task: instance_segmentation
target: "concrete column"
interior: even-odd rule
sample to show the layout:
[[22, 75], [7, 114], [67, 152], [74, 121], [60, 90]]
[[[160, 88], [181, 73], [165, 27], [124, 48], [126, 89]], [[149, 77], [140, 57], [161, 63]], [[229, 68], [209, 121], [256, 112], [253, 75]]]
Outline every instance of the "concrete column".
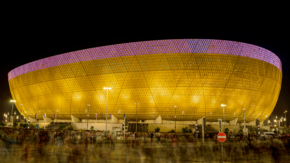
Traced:
[[111, 123], [118, 123], [118, 118], [117, 118], [113, 115], [111, 115]]
[[32, 122], [37, 122], [37, 119], [36, 119], [29, 117], [28, 117], [31, 123]]
[[75, 117], [76, 116], [71, 115], [71, 119], [73, 123], [77, 123], [80, 122], [80, 119]]
[[10, 121], [12, 124], [13, 120], [13, 116], [10, 116]]
[[52, 119], [46, 117], [46, 118], [43, 117], [45, 123], [49, 123], [52, 122]]
[[155, 123], [162, 124], [162, 117], [160, 115], [156, 118]]
[[230, 121], [229, 124], [232, 125], [237, 125], [238, 118], [234, 118], [236, 119]]

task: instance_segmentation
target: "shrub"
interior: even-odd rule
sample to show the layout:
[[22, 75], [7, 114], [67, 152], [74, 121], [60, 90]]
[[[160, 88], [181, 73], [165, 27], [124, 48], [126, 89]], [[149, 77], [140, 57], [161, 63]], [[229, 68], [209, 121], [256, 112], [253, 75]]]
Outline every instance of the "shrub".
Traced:
[[28, 124], [26, 123], [24, 123], [23, 126], [23, 128], [28, 128]]
[[192, 133], [192, 129], [190, 129], [189, 128], [188, 133]]
[[6, 124], [4, 122], [0, 122], [0, 126], [6, 126]]
[[30, 129], [35, 129], [35, 125], [34, 124], [30, 124], [30, 128], [29, 126]]
[[90, 129], [92, 132], [94, 129], [94, 127], [92, 125]]
[[175, 130], [173, 129], [169, 132], [174, 133], [175, 133]]
[[74, 130], [73, 126], [71, 124], [68, 128], [67, 126], [67, 130]]
[[227, 128], [225, 128], [225, 133], [228, 133], [229, 131], [229, 129]]
[[18, 122], [13, 122], [13, 127], [18, 127]]
[[182, 128], [182, 132], [184, 133], [188, 133], [188, 128], [186, 127], [184, 128]]
[[59, 130], [63, 130], [66, 126], [65, 124], [61, 124], [57, 127], [59, 127]]
[[160, 130], [160, 128], [158, 126], [155, 130], [155, 132], [159, 132]]
[[243, 133], [243, 129], [241, 128], [238, 133]]

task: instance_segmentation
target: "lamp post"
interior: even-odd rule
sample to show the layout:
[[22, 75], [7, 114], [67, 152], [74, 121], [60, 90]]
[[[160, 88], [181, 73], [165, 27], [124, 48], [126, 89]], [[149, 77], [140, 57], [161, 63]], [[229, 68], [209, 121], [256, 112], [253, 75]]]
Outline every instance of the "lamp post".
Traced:
[[58, 109], [55, 117], [56, 121], [57, 124], [57, 119]]
[[18, 116], [16, 118], [18, 123]]
[[136, 134], [137, 132], [137, 107], [139, 103], [135, 103], [136, 105]]
[[176, 107], [178, 106], [174, 106], [175, 110], [175, 134], [176, 132]]
[[107, 121], [108, 107], [108, 90], [112, 89], [109, 87], [104, 87], [105, 90], [107, 90], [107, 95], [106, 108], [106, 135], [107, 133]]
[[243, 113], [244, 125], [244, 135], [246, 131], [245, 122], [245, 110], [247, 109], [243, 108]]
[[[13, 103], [17, 102], [15, 101], [17, 100], [10, 100], [11, 104], [12, 102], [12, 106], [11, 117], [13, 114]], [[12, 121], [13, 124], [13, 119], [9, 121]]]
[[287, 120], [286, 116], [287, 110], [285, 110], [284, 113], [285, 115], [284, 122], [285, 124], [284, 123], [284, 127], [286, 123], [286, 127], [287, 127], [286, 120]]
[[[88, 118], [89, 114], [85, 115], [87, 116], [87, 131], [88, 129]], [[88, 109], [88, 113], [89, 111], [90, 104], [87, 104]], [[87, 109], [86, 112], [87, 114]]]
[[224, 120], [224, 125], [223, 126], [225, 130], [225, 125], [224, 127], [225, 123], [225, 109], [224, 108], [227, 106], [225, 104], [221, 104], [221, 107], [223, 107], [223, 120], [224, 118], [223, 122]]

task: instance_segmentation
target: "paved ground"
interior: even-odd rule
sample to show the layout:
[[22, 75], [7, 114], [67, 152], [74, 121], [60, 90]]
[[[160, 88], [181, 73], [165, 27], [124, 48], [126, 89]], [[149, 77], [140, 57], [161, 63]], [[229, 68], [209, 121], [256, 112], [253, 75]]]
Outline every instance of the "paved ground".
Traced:
[[[84, 144], [63, 144], [56, 142], [41, 146], [32, 143], [28, 146], [14, 145], [6, 145], [6, 149], [2, 147], [0, 153], [1, 163], [16, 162], [81, 162], [112, 162], [121, 163], [125, 162], [130, 163], [150, 163], [156, 162], [161, 163], [196, 162], [208, 162], [213, 163], [218, 162], [222, 162], [221, 148], [220, 143], [216, 144], [213, 141], [205, 142], [204, 147], [200, 141], [194, 142], [170, 142], [164, 141], [160, 142], [154, 141], [152, 144], [149, 139], [146, 141], [142, 140], [132, 146], [132, 143], [124, 143], [120, 141], [114, 143], [108, 142], [100, 141], [95, 144], [88, 144], [87, 146]], [[260, 148], [257, 150], [249, 149], [251, 150], [244, 150], [239, 142], [225, 143], [223, 148], [224, 154], [224, 162], [235, 162], [239, 163], [254, 162], [252, 163], [261, 162], [259, 163], [275, 162], [270, 148]], [[288, 154], [283, 154], [278, 162], [290, 163], [290, 158]]]

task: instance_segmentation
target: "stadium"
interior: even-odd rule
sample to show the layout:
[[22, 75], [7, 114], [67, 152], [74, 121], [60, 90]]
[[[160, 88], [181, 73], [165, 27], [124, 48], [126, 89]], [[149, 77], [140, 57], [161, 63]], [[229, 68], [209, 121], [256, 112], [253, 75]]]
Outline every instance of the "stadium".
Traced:
[[[8, 78], [10, 89], [13, 99], [17, 101], [15, 105], [21, 114], [28, 119], [42, 120], [47, 119], [72, 120], [76, 119], [105, 120], [107, 107], [108, 111], [108, 118], [113, 119], [117, 122], [121, 122], [125, 113], [128, 120], [134, 121], [137, 115], [138, 121], [155, 123], [159, 122], [186, 121], [196, 122], [204, 116], [208, 122], [214, 122], [225, 117], [225, 121], [239, 123], [243, 122], [243, 114], [245, 110], [245, 119], [247, 123], [258, 119], [262, 122], [270, 116], [277, 102], [281, 88], [282, 74], [282, 67], [280, 59], [272, 52], [264, 48], [246, 43], [232, 41], [208, 39], [176, 39], [174, 40], [161, 40], [126, 43], [92, 48], [70, 52], [34, 61], [18, 67], [8, 72]], [[106, 87], [112, 89], [104, 89]]]

